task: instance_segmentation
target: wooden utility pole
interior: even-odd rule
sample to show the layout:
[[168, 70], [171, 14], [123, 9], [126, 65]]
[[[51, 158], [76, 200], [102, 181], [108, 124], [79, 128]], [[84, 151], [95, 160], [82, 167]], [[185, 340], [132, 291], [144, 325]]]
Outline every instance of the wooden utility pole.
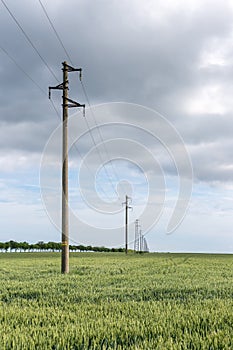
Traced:
[[80, 81], [81, 79], [81, 68], [77, 69], [72, 67], [67, 64], [67, 62], [63, 62], [63, 83], [60, 84], [54, 87], [49, 87], [49, 99], [51, 96], [51, 89], [63, 90], [63, 97], [62, 95], [63, 103], [62, 105], [63, 109], [63, 122], [62, 145], [62, 223], [61, 242], [62, 246], [61, 263], [61, 273], [65, 274], [69, 273], [69, 216], [68, 193], [68, 108], [77, 107], [81, 107], [85, 108], [84, 104], [80, 104], [68, 98], [68, 84], [69, 86], [68, 77], [68, 72], [73, 72], [80, 71]]
[[134, 250], [136, 253], [139, 249], [139, 225], [140, 227], [139, 222], [139, 221], [138, 218], [135, 222], [135, 235], [134, 246]]
[[131, 201], [131, 198], [126, 195], [126, 200], [123, 204], [125, 205], [125, 253], [128, 254], [128, 210], [133, 208], [130, 206], [129, 205], [129, 201]]
[[128, 197], [126, 194], [126, 199], [125, 214], [125, 253], [128, 254]]
[[69, 217], [68, 194], [68, 100], [67, 102], [68, 96], [68, 70], [67, 63], [63, 61], [63, 131], [62, 154], [62, 235], [61, 239], [62, 243], [62, 254], [61, 269], [62, 273], [69, 273]]
[[139, 235], [140, 239], [139, 237], [140, 241], [140, 245], [139, 243], [140, 246], [139, 251], [142, 252], [143, 250], [143, 240], [142, 231], [140, 228]]

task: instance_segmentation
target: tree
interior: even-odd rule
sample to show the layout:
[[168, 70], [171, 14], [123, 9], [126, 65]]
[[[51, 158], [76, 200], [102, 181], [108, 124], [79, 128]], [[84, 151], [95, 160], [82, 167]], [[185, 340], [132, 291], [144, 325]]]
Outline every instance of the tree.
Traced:
[[15, 250], [16, 252], [19, 247], [19, 243], [15, 241], [11, 240], [10, 239], [9, 244], [10, 251]]
[[4, 250], [5, 248], [5, 252], [7, 252], [10, 246], [10, 242], [5, 242], [5, 243], [4, 246], [5, 244]]
[[5, 248], [5, 243], [1, 242], [0, 243], [0, 249], [2, 252]]

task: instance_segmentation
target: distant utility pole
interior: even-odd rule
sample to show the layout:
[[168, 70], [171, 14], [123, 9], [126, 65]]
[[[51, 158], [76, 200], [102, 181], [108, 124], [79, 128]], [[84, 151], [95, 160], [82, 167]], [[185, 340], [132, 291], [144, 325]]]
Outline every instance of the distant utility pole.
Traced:
[[142, 231], [140, 228], [139, 235], [139, 252], [142, 252], [143, 250], [143, 238]]
[[131, 198], [126, 195], [126, 200], [123, 204], [125, 205], [125, 253], [128, 254], [128, 210], [133, 208], [130, 205], [129, 207], [129, 203], [131, 203]]
[[138, 218], [135, 222], [135, 235], [134, 246], [134, 250], [136, 253], [139, 249], [139, 230], [140, 224], [139, 226], [139, 221]]
[[145, 252], [149, 252], [149, 248], [145, 237], [143, 235], [143, 251]]
[[63, 105], [62, 103], [63, 111], [63, 117], [62, 156], [62, 232], [61, 236], [62, 244], [61, 270], [63, 274], [69, 273], [69, 217], [68, 194], [68, 108], [77, 107], [81, 107], [85, 109], [85, 104], [80, 104], [68, 98], [68, 87], [69, 83], [68, 78], [68, 72], [80, 72], [80, 81], [82, 69], [80, 68], [76, 69], [68, 65], [67, 62], [63, 62], [63, 83], [60, 84], [54, 87], [49, 87], [49, 99], [51, 96], [51, 90], [54, 89], [63, 91]]

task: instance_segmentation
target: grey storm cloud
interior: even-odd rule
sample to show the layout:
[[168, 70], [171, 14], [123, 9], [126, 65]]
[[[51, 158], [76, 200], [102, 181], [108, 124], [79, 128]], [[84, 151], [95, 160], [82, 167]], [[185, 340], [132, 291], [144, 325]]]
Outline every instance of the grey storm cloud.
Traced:
[[[194, 174], [197, 180], [207, 181], [231, 179], [229, 168], [232, 163], [228, 142], [232, 134], [232, 105], [227, 96], [231, 94], [232, 76], [231, 45], [227, 45], [223, 54], [228, 64], [201, 66], [202, 54], [216, 45], [220, 45], [232, 35], [232, 8], [228, 1], [218, 2], [207, 1], [199, 2], [190, 2], [177, 1], [171, 10], [165, 8], [161, 0], [155, 7], [151, 1], [74, 1], [43, 2], [75, 65], [83, 67], [84, 81], [92, 104], [113, 101], [122, 101], [136, 103], [154, 108], [170, 120], [181, 134], [189, 150], [194, 163]], [[0, 2], [0, 30], [2, 34], [0, 44], [13, 58], [18, 64], [41, 88], [43, 92], [26, 76], [4, 52], [0, 50], [0, 76], [1, 80], [0, 107], [1, 136], [0, 141], [1, 149], [7, 148], [9, 152], [20, 149], [29, 152], [41, 152], [49, 136], [59, 122], [58, 118], [47, 98], [48, 86], [58, 83], [27, 41], [2, 4]], [[50, 27], [38, 1], [25, 1], [17, 2], [9, 0], [7, 4], [28, 35], [57, 77], [58, 81], [62, 80], [61, 62], [67, 58]], [[224, 112], [198, 112], [186, 109], [195, 92], [207, 85], [211, 85], [221, 84], [221, 97], [228, 110]], [[70, 96], [82, 102], [86, 102], [76, 74], [70, 77]], [[54, 102], [60, 114], [61, 96], [59, 91], [53, 93]], [[111, 137], [112, 131], [104, 130], [103, 135]], [[211, 150], [203, 145], [212, 142]], [[64, 21], [64, 13], [68, 6], [68, 15]], [[165, 159], [166, 167], [169, 171], [170, 167]], [[83, 140], [83, 149], [88, 148]], [[222, 142], [220, 146], [218, 140]]]

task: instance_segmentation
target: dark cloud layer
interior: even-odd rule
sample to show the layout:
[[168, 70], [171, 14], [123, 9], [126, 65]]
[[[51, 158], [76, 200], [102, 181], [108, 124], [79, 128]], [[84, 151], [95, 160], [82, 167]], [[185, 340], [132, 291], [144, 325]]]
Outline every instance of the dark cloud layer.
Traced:
[[[230, 151], [233, 145], [232, 136], [232, 104], [230, 96], [232, 95], [232, 45], [229, 39], [232, 34], [232, 8], [228, 1], [216, 2], [208, 1], [168, 2], [167, 8], [162, 2], [146, 1], [142, 2], [129, 0], [125, 1], [50, 1], [43, 2], [75, 65], [84, 67], [84, 80], [92, 103], [119, 101], [138, 103], [154, 108], [168, 118], [180, 132], [193, 158], [194, 166], [194, 174], [197, 180], [208, 181], [232, 181], [230, 169], [232, 162]], [[26, 152], [41, 152], [49, 135], [58, 123], [58, 119], [46, 96], [49, 85], [57, 85], [56, 81], [10, 17], [5, 8], [0, 3], [0, 30], [2, 34], [0, 44], [41, 88], [43, 92], [21, 71], [4, 52], [0, 50], [0, 77], [1, 81], [0, 108], [1, 133], [0, 146], [2, 150], [7, 148], [9, 152], [20, 149]], [[8, 0], [7, 4], [12, 11], [59, 80], [62, 78], [61, 63], [66, 57], [43, 13], [38, 1], [33, 2]], [[74, 74], [71, 78], [71, 94], [73, 98], [86, 102], [77, 78]], [[54, 92], [54, 100], [60, 112], [60, 92]], [[214, 63], [208, 62], [208, 55], [216, 59]], [[219, 54], [223, 62], [218, 63]], [[218, 90], [211, 92], [217, 86]], [[67, 17], [63, 18], [66, 10]]]

